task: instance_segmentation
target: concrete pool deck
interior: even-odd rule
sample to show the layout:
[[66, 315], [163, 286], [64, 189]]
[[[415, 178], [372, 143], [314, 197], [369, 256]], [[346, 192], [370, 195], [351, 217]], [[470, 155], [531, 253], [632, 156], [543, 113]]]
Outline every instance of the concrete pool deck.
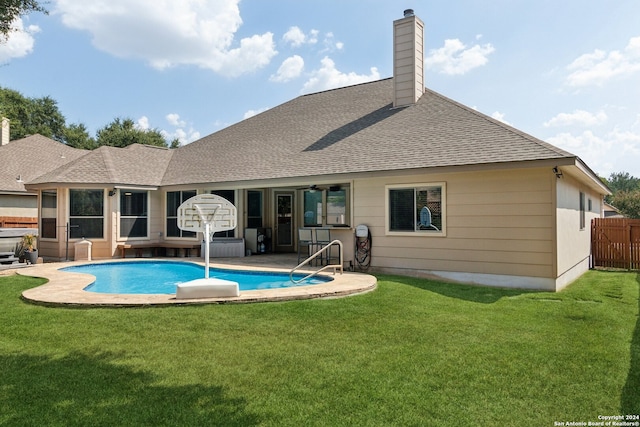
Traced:
[[[376, 288], [377, 282], [375, 277], [367, 274], [348, 272], [334, 274], [328, 270], [321, 274], [335, 279], [326, 283], [307, 286], [293, 286], [287, 288], [241, 291], [239, 297], [185, 299], [176, 299], [175, 294], [111, 294], [88, 292], [83, 289], [94, 281], [93, 275], [60, 271], [64, 267], [96, 263], [144, 261], [153, 260], [149, 258], [129, 258], [86, 261], [45, 263], [14, 270], [19, 275], [44, 278], [49, 281], [45, 284], [22, 292], [23, 299], [31, 303], [51, 306], [102, 307], [151, 306], [223, 303], [248, 303], [323, 298], [333, 298], [369, 292]], [[234, 258], [217, 259], [209, 265], [218, 268], [267, 271], [288, 273], [292, 267], [287, 265], [295, 265], [296, 258], [279, 255], [263, 255], [241, 258]], [[155, 260], [192, 262], [204, 266], [204, 261], [200, 258], [152, 258]], [[314, 268], [300, 270], [300, 272], [312, 272]]]

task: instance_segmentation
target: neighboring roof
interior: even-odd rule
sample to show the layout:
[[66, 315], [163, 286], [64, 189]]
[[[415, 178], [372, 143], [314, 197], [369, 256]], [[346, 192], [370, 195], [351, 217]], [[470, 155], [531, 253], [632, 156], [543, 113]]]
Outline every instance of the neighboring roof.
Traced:
[[79, 183], [142, 186], [159, 186], [174, 151], [166, 148], [136, 144], [123, 148], [104, 146], [88, 152], [81, 158], [42, 175], [32, 180], [28, 184], [59, 183]]
[[77, 149], [37, 134], [20, 139], [11, 141], [7, 144], [0, 146], [0, 192], [13, 192], [20, 193], [27, 192], [23, 183], [18, 181], [19, 177], [25, 182], [29, 182], [43, 173], [48, 172], [72, 161], [86, 154], [86, 150]]
[[426, 90], [416, 105], [392, 109], [392, 78], [378, 81], [302, 96], [176, 150], [163, 181], [165, 185], [192, 183], [219, 182], [394, 170], [559, 159], [578, 159], [574, 155], [526, 134], [430, 90]]

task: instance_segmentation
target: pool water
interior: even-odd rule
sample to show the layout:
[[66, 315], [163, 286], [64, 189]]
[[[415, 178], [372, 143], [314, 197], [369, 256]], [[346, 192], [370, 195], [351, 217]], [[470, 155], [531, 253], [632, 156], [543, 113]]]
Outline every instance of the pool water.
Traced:
[[[138, 261], [134, 262], [116, 262], [67, 267], [61, 271], [90, 274], [96, 277], [95, 282], [86, 287], [85, 291], [100, 293], [121, 294], [175, 294], [178, 284], [192, 280], [204, 278], [204, 266], [186, 262], [156, 261]], [[297, 284], [290, 282], [288, 273], [280, 273], [240, 270], [230, 270], [215, 268], [210, 268], [210, 278], [217, 278], [238, 282], [240, 291], [278, 288], [319, 284], [329, 282], [331, 278], [324, 276], [316, 276]], [[294, 275], [294, 279], [300, 280], [304, 275]]]

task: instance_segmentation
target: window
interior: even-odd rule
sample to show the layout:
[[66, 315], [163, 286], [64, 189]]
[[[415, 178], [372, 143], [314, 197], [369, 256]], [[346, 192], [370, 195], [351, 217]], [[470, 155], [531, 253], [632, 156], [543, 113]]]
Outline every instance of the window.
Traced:
[[322, 226], [323, 205], [322, 200], [323, 192], [318, 190], [304, 190], [304, 206], [303, 210], [304, 214], [304, 227]]
[[347, 204], [347, 195], [346, 190], [342, 189], [334, 190], [329, 189], [327, 192], [327, 225], [346, 225], [347, 221], [347, 214], [346, 210]]
[[69, 189], [69, 220], [70, 228], [69, 233], [71, 238], [104, 238], [104, 190], [100, 189]]
[[261, 191], [249, 190], [247, 193], [247, 228], [258, 228], [263, 227], [263, 192]]
[[403, 232], [433, 234], [444, 234], [444, 204], [445, 184], [421, 184], [419, 185], [388, 187], [388, 232]]
[[[227, 200], [235, 206], [235, 190], [215, 190], [210, 193], [216, 195], [217, 195]], [[235, 230], [230, 230], [222, 231], [214, 233], [212, 238], [223, 237], [235, 237]]]
[[192, 238], [196, 237], [196, 233], [191, 231], [186, 231], [179, 229], [177, 221], [177, 212], [178, 208], [183, 202], [196, 195], [196, 190], [190, 190], [188, 191], [181, 191], [167, 192], [166, 211], [166, 236], [171, 237]]
[[119, 237], [124, 238], [139, 238], [148, 236], [148, 220], [147, 216], [148, 192], [144, 191], [121, 190], [120, 191], [120, 226]]
[[580, 219], [580, 230], [584, 230], [586, 222], [585, 203], [585, 195], [582, 191], [579, 194], [579, 199]]
[[48, 238], [55, 239], [57, 236], [57, 190], [43, 190], [41, 194], [41, 223], [40, 238]]
[[[303, 222], [304, 226], [309, 227], [328, 225], [329, 226], [342, 226], [347, 225], [348, 219], [348, 213], [347, 206], [348, 194], [347, 189], [336, 186], [325, 190], [305, 190], [303, 194], [303, 206], [304, 218]], [[322, 220], [325, 216], [325, 221]]]

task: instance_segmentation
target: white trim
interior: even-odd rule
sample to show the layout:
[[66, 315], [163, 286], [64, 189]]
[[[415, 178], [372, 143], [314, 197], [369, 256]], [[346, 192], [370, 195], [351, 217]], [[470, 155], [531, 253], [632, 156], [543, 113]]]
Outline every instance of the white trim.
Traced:
[[[397, 184], [389, 184], [385, 185], [385, 235], [390, 236], [423, 237], [446, 237], [447, 233], [446, 214], [447, 209], [446, 186], [446, 182], [440, 182], [405, 183]], [[390, 207], [389, 194], [391, 189], [412, 189], [423, 188], [425, 187], [441, 187], [441, 205], [442, 211], [441, 215], [442, 225], [440, 231], [390, 231]]]
[[[146, 210], [147, 214], [144, 218], [146, 218], [146, 235], [144, 236], [131, 237], [127, 236], [121, 236], [121, 221], [123, 217], [122, 213], [121, 198], [123, 188], [120, 188], [116, 195], [117, 200], [116, 221], [116, 241], [120, 242], [137, 241], [146, 241], [151, 240], [150, 233], [150, 206], [151, 200], [149, 190], [135, 190], [131, 188], [126, 188], [126, 190], [137, 191], [137, 192], [146, 194]], [[128, 215], [123, 218], [142, 218], [141, 216], [130, 216]]]
[[115, 185], [114, 188], [117, 189], [127, 190], [140, 191], [154, 191], [158, 190], [158, 186], [147, 186], [149, 187], [141, 186], [135, 186], [119, 185]]

